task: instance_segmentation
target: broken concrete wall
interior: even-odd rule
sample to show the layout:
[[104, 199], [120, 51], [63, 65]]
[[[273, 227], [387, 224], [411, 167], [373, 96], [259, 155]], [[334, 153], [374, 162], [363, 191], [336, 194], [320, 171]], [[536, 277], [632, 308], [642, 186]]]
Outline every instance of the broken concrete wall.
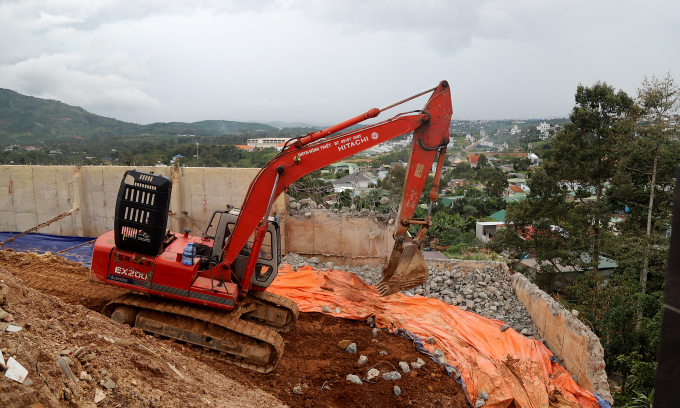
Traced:
[[360, 217], [347, 213], [335, 213], [322, 210], [312, 210], [304, 214], [285, 215], [285, 239], [287, 251], [303, 255], [309, 257], [314, 256], [325, 262], [332, 262], [336, 264], [355, 266], [363, 265], [376, 266], [386, 261], [393, 248], [394, 242], [393, 235], [394, 227], [385, 225], [371, 217]]
[[[114, 214], [118, 190], [124, 173], [130, 168], [119, 166], [89, 166], [80, 168], [72, 166], [0, 166], [0, 191], [8, 193], [0, 195], [0, 231], [25, 231], [73, 208], [79, 208], [73, 214], [43, 228], [39, 232], [62, 235], [97, 236], [113, 228]], [[260, 169], [207, 168], [135, 167], [141, 171], [151, 172], [173, 178], [173, 186], [168, 227], [174, 231], [190, 228], [193, 234], [200, 234], [215, 209], [225, 209], [227, 204], [240, 208], [250, 183]], [[277, 212], [284, 208], [284, 198], [282, 194], [275, 203], [272, 209]]]
[[554, 353], [564, 361], [564, 366], [573, 374], [577, 375], [578, 383], [587, 389], [598, 394], [607, 401], [613, 402], [609, 388], [605, 371], [604, 350], [597, 336], [570, 312], [521, 274], [515, 273], [510, 279], [517, 296], [532, 316], [533, 321], [547, 345]]

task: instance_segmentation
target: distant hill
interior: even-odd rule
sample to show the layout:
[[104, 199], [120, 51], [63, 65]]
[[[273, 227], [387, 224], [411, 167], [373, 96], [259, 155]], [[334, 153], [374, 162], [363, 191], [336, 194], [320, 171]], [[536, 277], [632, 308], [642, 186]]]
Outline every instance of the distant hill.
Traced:
[[273, 122], [267, 122], [268, 125], [279, 128], [316, 128], [320, 126], [312, 125], [307, 123], [297, 122], [271, 121]]
[[71, 106], [55, 100], [49, 100], [23, 95], [11, 90], [0, 88], [0, 143], [11, 141], [29, 142], [35, 140], [50, 140], [61, 138], [80, 137], [84, 139], [97, 136], [157, 134], [193, 134], [199, 136], [208, 136], [240, 133], [250, 131], [259, 131], [276, 130], [271, 126], [262, 124], [216, 120], [210, 120], [191, 123], [176, 122], [145, 125], [129, 123], [93, 114], [79, 107]]

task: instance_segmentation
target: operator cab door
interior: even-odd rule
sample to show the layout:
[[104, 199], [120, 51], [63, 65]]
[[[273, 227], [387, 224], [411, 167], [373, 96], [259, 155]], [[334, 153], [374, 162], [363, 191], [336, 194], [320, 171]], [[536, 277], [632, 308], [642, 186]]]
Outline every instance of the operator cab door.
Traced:
[[[260, 287], [268, 287], [277, 275], [280, 261], [280, 231], [279, 226], [274, 217], [269, 217], [269, 224], [260, 250], [252, 280], [252, 285]], [[204, 236], [215, 239], [211, 254], [211, 259], [217, 257], [217, 263], [222, 260], [222, 250], [226, 241], [232, 232], [240, 211], [236, 209], [225, 211], [214, 211], [211, 221], [205, 231]], [[242, 282], [251, 248], [253, 244], [254, 232], [234, 262], [233, 269], [233, 274], [238, 282]]]

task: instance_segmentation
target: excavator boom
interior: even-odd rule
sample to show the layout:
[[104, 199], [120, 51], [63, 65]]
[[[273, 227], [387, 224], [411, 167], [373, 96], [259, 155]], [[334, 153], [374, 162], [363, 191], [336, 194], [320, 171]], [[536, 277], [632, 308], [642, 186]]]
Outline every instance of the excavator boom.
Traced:
[[[378, 286], [381, 294], [385, 295], [420, 285], [427, 279], [427, 267], [419, 248], [420, 242], [405, 236], [411, 223], [421, 224], [421, 232], [427, 229], [429, 220], [412, 220], [412, 216], [418, 203], [436, 155], [440, 154], [436, 178], [438, 182], [446, 146], [450, 140], [448, 134], [452, 110], [449, 84], [443, 80], [435, 89], [424, 108], [416, 114], [396, 116], [385, 121], [343, 134], [332, 136], [336, 132], [367, 119], [375, 117], [381, 112], [418, 95], [406, 99], [382, 109], [372, 109], [365, 113], [333, 127], [299, 138], [263, 167], [251, 183], [234, 228], [224, 246], [222, 262], [217, 267], [227, 274], [246, 243], [256, 230], [255, 238], [246, 270], [239, 285], [244, 293], [250, 290], [258, 252], [265, 232], [272, 203], [287, 187], [300, 178], [314, 171], [396, 137], [413, 132], [413, 138], [399, 214], [399, 221], [395, 235], [395, 247], [387, 266], [383, 271], [383, 279]], [[436, 191], [429, 196], [433, 202], [436, 197]]]

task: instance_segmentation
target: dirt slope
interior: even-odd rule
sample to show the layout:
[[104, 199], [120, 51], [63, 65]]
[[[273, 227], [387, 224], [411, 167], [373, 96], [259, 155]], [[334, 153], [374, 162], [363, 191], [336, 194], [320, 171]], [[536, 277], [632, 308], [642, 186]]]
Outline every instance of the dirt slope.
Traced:
[[[301, 314], [296, 329], [283, 335], [286, 342], [283, 358], [273, 373], [260, 374], [215, 360], [194, 347], [145, 335], [141, 331], [117, 324], [97, 313], [112, 298], [124, 292], [118, 289], [90, 283], [88, 279], [89, 270], [60, 257], [0, 251], [0, 278], [4, 280], [1, 290], [5, 297], [5, 310], [9, 311], [23, 331], [0, 338], [0, 346], [27, 368], [33, 385], [21, 385], [4, 377], [0, 377], [0, 406], [25, 406], [38, 401], [47, 406], [93, 406], [95, 388], [106, 392], [107, 397], [96, 406], [144, 407], [215, 406], [282, 406], [282, 402], [293, 407], [397, 407], [401, 406], [438, 407], [468, 407], [462, 388], [439, 367], [416, 351], [410, 341], [381, 331], [376, 338], [366, 323], [335, 318], [324, 314]], [[427, 361], [425, 366], [408, 374], [401, 372], [402, 378], [395, 381], [380, 378], [360, 385], [347, 382], [346, 376], [353, 373], [365, 379], [368, 370], [374, 366], [383, 373], [393, 371], [400, 361], [413, 362], [420, 357]], [[68, 352], [84, 346], [84, 351], [74, 361], [73, 372], [77, 378], [85, 370], [84, 381], [78, 381], [83, 390], [66, 380], [54, 362], [62, 351]], [[358, 354], [351, 354], [339, 348], [337, 342], [347, 339], [357, 344]], [[111, 378], [117, 387], [109, 391], [101, 384]], [[368, 363], [360, 366], [357, 361], [360, 355], [368, 356]], [[303, 395], [293, 394], [293, 387], [300, 385]], [[394, 396], [394, 385], [400, 386], [401, 396]], [[167, 364], [175, 367], [184, 379]], [[153, 351], [147, 352], [140, 344]]]
[[[0, 307], [11, 314], [14, 324], [22, 327], [21, 332], [0, 334], [0, 345], [6, 361], [11, 355], [30, 372], [23, 385], [1, 375], [0, 380], [0, 407], [25, 407], [39, 402], [46, 407], [94, 407], [95, 392], [99, 390], [107, 397], [95, 406], [104, 407], [204, 407], [209, 405], [215, 407], [278, 407], [286, 406], [272, 396], [256, 388], [242, 385], [192, 356], [174, 352], [165, 341], [160, 341], [136, 329], [120, 326], [103, 316], [80, 305], [68, 304], [57, 298], [45, 295], [27, 287], [24, 282], [0, 267]], [[78, 379], [77, 384], [67, 378], [55, 363], [60, 354], [69, 355], [73, 365], [69, 368]], [[116, 387], [109, 391], [104, 385], [110, 379]], [[83, 346], [77, 358], [72, 353]]]

